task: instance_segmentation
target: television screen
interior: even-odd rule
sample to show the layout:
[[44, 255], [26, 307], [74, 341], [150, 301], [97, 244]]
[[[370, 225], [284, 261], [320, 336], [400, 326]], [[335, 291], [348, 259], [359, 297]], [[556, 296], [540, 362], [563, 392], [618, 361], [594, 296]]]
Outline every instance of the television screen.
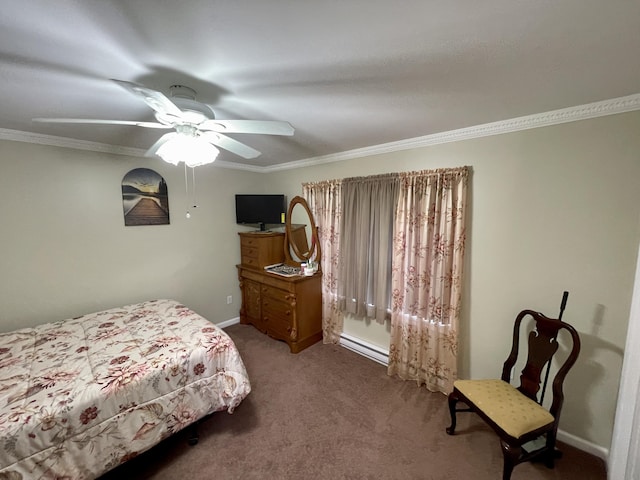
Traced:
[[236, 223], [241, 224], [258, 225], [263, 229], [265, 224], [282, 224], [287, 210], [286, 199], [285, 194], [236, 194], [235, 198], [236, 206]]

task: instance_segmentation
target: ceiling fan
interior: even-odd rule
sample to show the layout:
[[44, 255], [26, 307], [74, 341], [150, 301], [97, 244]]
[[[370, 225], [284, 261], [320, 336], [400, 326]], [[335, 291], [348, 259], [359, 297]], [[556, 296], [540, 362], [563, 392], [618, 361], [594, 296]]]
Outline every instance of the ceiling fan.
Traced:
[[160, 155], [165, 161], [176, 164], [185, 157], [185, 148], [196, 149], [200, 152], [194, 156], [203, 159], [185, 163], [190, 166], [194, 166], [212, 162], [218, 154], [216, 146], [247, 159], [254, 158], [262, 154], [258, 150], [225, 135], [225, 133], [236, 133], [292, 136], [295, 130], [288, 122], [280, 121], [245, 120], [217, 120], [211, 107], [195, 100], [196, 92], [191, 88], [180, 85], [170, 86], [171, 98], [158, 91], [131, 82], [113, 79], [111, 80], [146, 103], [155, 113], [156, 122], [70, 118], [34, 118], [32, 121], [50, 123], [129, 125], [147, 128], [172, 129], [176, 130], [165, 134], [148, 149], [144, 156]]

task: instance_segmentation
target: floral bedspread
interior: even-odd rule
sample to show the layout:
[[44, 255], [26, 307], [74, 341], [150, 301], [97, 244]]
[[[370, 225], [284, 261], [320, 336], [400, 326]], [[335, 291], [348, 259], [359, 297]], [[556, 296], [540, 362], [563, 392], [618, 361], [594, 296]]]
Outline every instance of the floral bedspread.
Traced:
[[72, 319], [0, 334], [0, 478], [13, 480], [55, 478], [92, 479], [117, 466], [213, 411], [227, 410], [230, 414], [249, 393], [251, 388], [245, 367], [234, 344], [225, 332], [186, 307], [172, 300], [156, 300], [95, 313]]

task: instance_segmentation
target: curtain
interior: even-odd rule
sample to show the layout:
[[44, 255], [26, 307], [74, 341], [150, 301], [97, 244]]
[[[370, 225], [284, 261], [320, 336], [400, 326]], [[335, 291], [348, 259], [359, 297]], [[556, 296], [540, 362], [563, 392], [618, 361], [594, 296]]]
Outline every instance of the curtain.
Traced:
[[340, 239], [342, 184], [342, 180], [333, 180], [314, 183], [303, 183], [303, 195], [307, 201], [316, 223], [322, 255], [320, 265], [322, 272], [322, 307], [323, 343], [338, 343], [343, 329], [343, 313], [338, 307], [338, 299], [337, 295], [340, 254]]
[[394, 210], [397, 202], [399, 183], [398, 174], [388, 174], [375, 176], [348, 178], [342, 182], [343, 205], [340, 272], [338, 288], [341, 310], [358, 318], [370, 318], [382, 323], [389, 318], [391, 289], [391, 270]]
[[465, 212], [468, 177], [468, 167], [453, 169], [400, 173], [399, 200], [396, 207], [393, 244], [391, 332], [388, 373], [406, 380], [416, 380], [418, 385], [425, 384], [430, 391], [450, 392], [457, 375], [457, 334], [461, 302], [462, 272], [465, 247]]

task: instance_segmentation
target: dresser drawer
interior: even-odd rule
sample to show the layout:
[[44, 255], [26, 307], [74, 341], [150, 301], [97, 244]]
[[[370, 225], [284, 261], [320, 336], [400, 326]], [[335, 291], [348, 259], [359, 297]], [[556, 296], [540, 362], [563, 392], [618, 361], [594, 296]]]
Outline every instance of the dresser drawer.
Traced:
[[243, 265], [255, 267], [260, 267], [259, 263], [259, 259], [257, 257], [241, 255], [241, 261]]
[[263, 295], [261, 305], [263, 314], [272, 317], [280, 317], [284, 319], [291, 319], [293, 316], [293, 306], [288, 302], [270, 297], [264, 297]]
[[282, 338], [290, 338], [294, 319], [294, 305], [291, 304], [291, 300], [295, 298], [295, 296], [286, 291], [271, 287], [267, 285], [263, 285], [261, 289], [261, 299], [262, 317], [268, 331], [273, 335]]
[[241, 255], [244, 257], [251, 257], [258, 258], [259, 254], [259, 250], [257, 247], [249, 246], [242, 246], [241, 251]]
[[[248, 245], [241, 245], [241, 262], [245, 265], [259, 267], [259, 249], [256, 247]], [[249, 239], [250, 242], [254, 240]]]
[[280, 317], [276, 316], [265, 316], [263, 318], [268, 333], [273, 336], [286, 340], [297, 340], [297, 335], [295, 331], [292, 335], [293, 328], [291, 322]]
[[[269, 297], [275, 300], [278, 300], [282, 302], [289, 302], [289, 300], [295, 296], [285, 289], [277, 288], [271, 285], [263, 284], [261, 288], [261, 294], [265, 297]], [[278, 285], [280, 283], [275, 283]]]
[[262, 239], [258, 237], [259, 238], [257, 238], [253, 236], [241, 236], [241, 247], [242, 249], [254, 247], [257, 248], [259, 245]]
[[294, 305], [291, 305], [291, 300], [295, 298], [294, 296], [282, 290], [263, 285], [260, 294], [262, 309], [262, 315], [270, 317], [278, 317], [292, 322]]

